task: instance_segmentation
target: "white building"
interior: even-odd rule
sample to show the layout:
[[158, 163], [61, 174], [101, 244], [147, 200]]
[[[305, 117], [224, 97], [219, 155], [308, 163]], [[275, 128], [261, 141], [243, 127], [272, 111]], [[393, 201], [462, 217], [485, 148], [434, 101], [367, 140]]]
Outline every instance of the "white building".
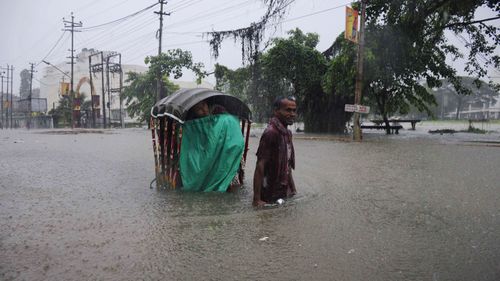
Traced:
[[[47, 62], [50, 64], [43, 69], [42, 76], [40, 80], [40, 98], [47, 98], [47, 104], [48, 110], [52, 109], [58, 106], [59, 101], [63, 94], [61, 88], [61, 82], [70, 83], [70, 78], [71, 65], [65, 61], [59, 63]], [[101, 57], [99, 52], [93, 49], [88, 49], [84, 48], [76, 57], [74, 67], [73, 78], [74, 76], [74, 84], [73, 88], [76, 94], [84, 94], [86, 100], [90, 100], [91, 93], [89, 63], [89, 56], [98, 53], [92, 56], [92, 65], [101, 64]], [[93, 91], [93, 95], [99, 95], [99, 107], [100, 115], [102, 118], [102, 104], [103, 86], [107, 89], [108, 80], [106, 76], [106, 71], [104, 72], [104, 81], [102, 72], [95, 72], [92, 77]], [[119, 120], [119, 112], [120, 106], [118, 92], [108, 94], [106, 90], [104, 95], [106, 104], [111, 99], [110, 106], [112, 110], [106, 112], [107, 118], [111, 115], [111, 120]], [[148, 71], [147, 67], [136, 65], [124, 64], [122, 58], [123, 82], [126, 86], [127, 72], [133, 72], [142, 73]], [[181, 81], [175, 80], [173, 82], [183, 88], [194, 88], [198, 87], [213, 88], [213, 85], [207, 82], [202, 82], [199, 86], [195, 82]], [[120, 85], [120, 78], [118, 73], [109, 73], [109, 89], [119, 89]], [[122, 113], [126, 122], [131, 120], [126, 112], [125, 107]], [[107, 56], [114, 52], [104, 51], [103, 56], [105, 60]], [[118, 57], [114, 55], [112, 63], [118, 63]], [[104, 70], [106, 66], [106, 60], [104, 62]]]

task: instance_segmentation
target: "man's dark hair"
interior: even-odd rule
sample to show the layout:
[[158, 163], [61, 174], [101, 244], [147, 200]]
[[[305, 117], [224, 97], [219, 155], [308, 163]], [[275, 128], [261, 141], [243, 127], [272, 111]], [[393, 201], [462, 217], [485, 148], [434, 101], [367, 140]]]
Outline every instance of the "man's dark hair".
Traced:
[[273, 110], [278, 110], [280, 109], [282, 105], [282, 101], [286, 99], [294, 102], [296, 101], [295, 97], [291, 96], [286, 97], [282, 96], [278, 96], [273, 103]]

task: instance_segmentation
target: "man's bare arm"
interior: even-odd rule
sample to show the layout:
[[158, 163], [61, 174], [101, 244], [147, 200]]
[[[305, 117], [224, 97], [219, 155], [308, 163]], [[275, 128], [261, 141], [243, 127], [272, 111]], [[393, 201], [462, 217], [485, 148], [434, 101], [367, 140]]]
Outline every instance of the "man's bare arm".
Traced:
[[254, 190], [253, 203], [254, 206], [262, 206], [267, 203], [261, 200], [261, 192], [264, 175], [266, 160], [260, 158], [257, 162], [255, 171], [254, 175], [253, 186]]
[[295, 184], [293, 178], [292, 174], [292, 170], [290, 170], [289, 179], [291, 190], [291, 196], [293, 196], [297, 193]]

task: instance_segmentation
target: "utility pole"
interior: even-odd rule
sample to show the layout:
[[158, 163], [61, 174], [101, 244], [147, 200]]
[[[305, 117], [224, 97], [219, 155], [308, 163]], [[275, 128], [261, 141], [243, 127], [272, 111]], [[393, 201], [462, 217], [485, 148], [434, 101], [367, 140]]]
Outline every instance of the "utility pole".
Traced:
[[[365, 14], [366, 0], [361, 0], [361, 16], [359, 37], [359, 41], [357, 55], [357, 67], [355, 89], [355, 105], [359, 105], [361, 102], [362, 89], [363, 71], [363, 64], [364, 42], [364, 36]], [[353, 137], [355, 141], [361, 141], [362, 137], [362, 134], [360, 126], [360, 113], [355, 111], [354, 116]]]
[[[6, 74], [6, 100], [7, 106], [5, 112], [5, 118], [6, 128], [12, 128], [8, 126], [10, 125], [9, 118], [9, 109], [11, 106], [11, 102], [9, 102], [9, 86], [10, 68], [8, 64], [7, 63]], [[2, 68], [0, 68], [0, 69], [4, 69]]]
[[[104, 76], [104, 55], [102, 51], [100, 52], [94, 53], [89, 56], [89, 67], [91, 79], [92, 79], [92, 75], [96, 73], [101, 72], [101, 85], [102, 95], [103, 123], [103, 128], [106, 128], [106, 106], [105, 97]], [[100, 55], [101, 59], [101, 62], [99, 63], [92, 64], [92, 57], [99, 55]], [[98, 116], [100, 110], [98, 107], [94, 115]], [[99, 103], [99, 99], [97, 97], [96, 101], [97, 105]], [[94, 97], [91, 102], [94, 103]]]
[[4, 103], [3, 96], [4, 98], [3, 86], [4, 82], [3, 81], [4, 76], [3, 75], [4, 72], [2, 71], [0, 71], [1, 89], [0, 112], [1, 119], [0, 122], [2, 131], [4, 128]]
[[106, 128], [106, 105], [105, 98], [104, 75], [104, 55], [102, 51], [100, 52], [101, 56], [101, 79], [102, 85], [101, 83], [102, 95], [102, 99], [103, 117], [103, 128]]
[[[6, 75], [7, 76], [2, 76], [2, 94], [3, 92], [3, 78], [5, 77], [6, 89], [6, 98], [5, 102], [7, 103], [7, 108], [5, 108], [5, 124], [6, 122], [5, 128], [11, 128], [12, 130], [12, 104], [13, 106], [12, 97], [12, 92], [11, 90], [10, 101], [9, 103], [9, 84], [12, 88], [12, 85], [13, 66], [12, 66], [12, 70], [11, 72], [11, 67], [7, 63], [7, 68], [0, 67], [0, 71], [5, 70], [6, 71], [1, 73], [6, 73]], [[4, 104], [2, 104], [2, 109], [4, 106]], [[3, 115], [2, 117], [2, 122], [3, 120]], [[9, 119], [10, 116], [10, 121]]]
[[74, 21], [73, 11], [71, 14], [71, 21], [67, 21], [63, 18], [64, 27], [63, 31], [70, 31], [71, 33], [71, 56], [67, 58], [71, 58], [71, 71], [70, 92], [71, 105], [72, 119], [71, 117], [72, 128], [74, 128], [75, 122], [74, 101], [75, 103], [74, 96], [74, 57], [75, 59], [74, 52], [74, 32], [80, 32], [80, 30], [75, 30], [75, 28], [81, 28], [82, 26], [82, 22], [76, 23]]
[[111, 118], [111, 93], [110, 88], [109, 65], [110, 56], [108, 55], [106, 59], [106, 71], [107, 87], [108, 101], [107, 105], [109, 116], [108, 114], [109, 125], [110, 129], [112, 127]]
[[14, 67], [12, 64], [10, 67], [11, 72], [10, 77], [10, 83], [11, 98], [11, 102], [10, 106], [11, 106], [10, 118], [11, 130], [13, 127], [13, 93], [13, 75]]
[[93, 81], [92, 76], [93, 78], [92, 71], [92, 62], [91, 62], [93, 54], [92, 54], [88, 56], [89, 62], [89, 76], [90, 82], [91, 100], [92, 118], [92, 128], [95, 128], [96, 126], [96, 118], [94, 101], [94, 97], [95, 93], [93, 92], [94, 88], [93, 85]]
[[[160, 18], [159, 29], [157, 33], [157, 38], [159, 39], [158, 56], [160, 56], [162, 51], [162, 42], [163, 22], [163, 16], [165, 15], [169, 17], [170, 13], [164, 13], [163, 11], [163, 7], [164, 3], [166, 6], [167, 2], [168, 1], [162, 0], [157, 0], [160, 4], [160, 11], [158, 12], [154, 12], [155, 14], [159, 14]], [[162, 79], [160, 70], [158, 70], [157, 77], [157, 94], [156, 101], [157, 101], [161, 100], [164, 96], [163, 89]]]
[[122, 128], [125, 128], [123, 112], [123, 101], [122, 97], [123, 81], [123, 70], [121, 64], [121, 54], [119, 54], [119, 67], [120, 65], [119, 74], [119, 95], [120, 109], [119, 114], [120, 112], [120, 123]]
[[[119, 93], [120, 109], [119, 113], [120, 115], [120, 124], [123, 128], [122, 107], [121, 91], [122, 89], [122, 77], [121, 54], [113, 52], [107, 56], [106, 61], [106, 71], [107, 81], [108, 103], [110, 104], [109, 109], [109, 116], [110, 120], [109, 122], [111, 125], [111, 103], [112, 99], [111, 98], [113, 93]], [[120, 81], [119, 82], [118, 88], [110, 86], [111, 82], [110, 73], [114, 74], [118, 72]], [[118, 64], [113, 58], [118, 56]], [[117, 83], [112, 83], [115, 85]]]
[[28, 131], [31, 127], [32, 108], [32, 89], [33, 79], [34, 67], [34, 63], [30, 63], [31, 67], [30, 74], [30, 90], [28, 100], [29, 104], [28, 105], [28, 112], [27, 127]]

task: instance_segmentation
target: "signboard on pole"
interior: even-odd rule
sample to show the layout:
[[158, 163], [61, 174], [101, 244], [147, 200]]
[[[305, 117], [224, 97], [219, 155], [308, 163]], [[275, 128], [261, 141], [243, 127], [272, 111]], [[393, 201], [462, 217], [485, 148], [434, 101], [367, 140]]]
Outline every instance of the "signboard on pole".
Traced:
[[346, 6], [346, 22], [345, 39], [346, 39], [355, 43], [358, 43], [358, 11]]
[[352, 104], [345, 104], [345, 111], [348, 112], [355, 112], [356, 106]]
[[358, 105], [356, 104], [345, 104], [345, 111], [348, 112], [354, 112], [367, 114], [368, 112], [369, 114], [370, 108], [369, 106]]
[[70, 83], [65, 82], [61, 82], [60, 85], [60, 92], [61, 96], [65, 96], [68, 95], [70, 86]]

